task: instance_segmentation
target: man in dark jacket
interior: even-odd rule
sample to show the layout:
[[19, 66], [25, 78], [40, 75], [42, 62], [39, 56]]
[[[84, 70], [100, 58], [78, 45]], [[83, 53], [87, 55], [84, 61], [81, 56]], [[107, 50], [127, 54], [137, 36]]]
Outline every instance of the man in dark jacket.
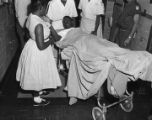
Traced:
[[113, 22], [111, 23], [110, 24], [111, 28], [110, 33], [109, 40], [112, 42], [116, 41], [114, 39], [115, 32], [118, 32], [116, 31], [117, 29], [117, 21], [119, 18], [123, 10], [124, 4], [124, 0], [115, 0], [114, 2], [113, 11], [112, 18], [110, 18], [109, 22]]
[[128, 48], [130, 43], [131, 43], [131, 41], [135, 36], [136, 32], [139, 19], [139, 16], [141, 12], [141, 8], [138, 2], [136, 1], [138, 0], [127, 0], [123, 10], [118, 20], [117, 19], [117, 24], [118, 30], [116, 34], [115, 32], [115, 42], [121, 47]]

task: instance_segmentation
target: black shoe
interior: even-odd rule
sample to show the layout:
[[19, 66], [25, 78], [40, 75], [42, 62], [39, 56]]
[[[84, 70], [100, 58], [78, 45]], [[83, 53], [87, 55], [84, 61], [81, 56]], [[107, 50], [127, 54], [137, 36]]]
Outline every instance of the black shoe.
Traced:
[[50, 104], [50, 102], [46, 100], [43, 99], [40, 103], [34, 102], [33, 106], [37, 107], [40, 106], [45, 106], [49, 104]]
[[47, 95], [51, 92], [44, 90], [39, 93], [40, 96]]

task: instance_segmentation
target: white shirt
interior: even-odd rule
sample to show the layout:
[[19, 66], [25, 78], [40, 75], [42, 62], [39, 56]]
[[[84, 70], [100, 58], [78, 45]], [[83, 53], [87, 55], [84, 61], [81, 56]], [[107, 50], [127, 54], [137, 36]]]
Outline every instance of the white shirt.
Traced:
[[62, 0], [53, 0], [49, 2], [48, 5], [49, 5], [48, 7], [47, 16], [52, 20], [53, 20], [52, 24], [55, 29], [63, 29], [63, 27], [62, 20], [64, 16], [77, 17], [77, 12], [74, 0], [67, 0], [66, 4], [65, 5], [64, 7], [63, 3], [60, 1]]
[[79, 9], [83, 10], [82, 11], [81, 16], [85, 18], [88, 18], [94, 20], [96, 19], [96, 15], [99, 15], [104, 14], [104, 5], [102, 1], [103, 0], [89, 0], [91, 1], [87, 0], [80, 0], [79, 5]]
[[15, 4], [16, 17], [17, 17], [19, 22], [22, 27], [24, 27], [25, 22], [27, 18], [27, 13], [28, 9], [27, 11], [28, 6], [31, 2], [31, 0], [15, 0], [14, 3], [15, 1], [14, 6]]

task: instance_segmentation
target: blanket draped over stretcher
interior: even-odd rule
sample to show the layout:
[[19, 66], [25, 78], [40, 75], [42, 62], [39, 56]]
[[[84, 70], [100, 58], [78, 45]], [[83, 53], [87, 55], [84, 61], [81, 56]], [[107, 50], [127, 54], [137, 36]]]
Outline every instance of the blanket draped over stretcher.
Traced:
[[86, 99], [93, 95], [97, 93], [97, 92], [108, 77], [111, 66], [115, 67], [117, 71], [121, 72], [127, 76], [128, 80], [132, 80], [134, 81], [138, 79], [139, 78], [143, 80], [150, 81], [152, 81], [152, 73], [151, 75], [152, 67], [152, 55], [149, 53], [145, 51], [132, 51], [127, 49], [121, 48], [117, 45], [111, 42], [93, 35], [87, 34], [83, 32], [78, 28], [77, 28], [70, 30], [66, 35], [63, 40], [58, 42], [57, 46], [63, 49], [61, 54], [63, 59], [71, 61], [70, 62], [70, 66], [69, 70], [67, 86], [68, 90], [68, 95], [70, 96], [77, 97], [81, 99]]

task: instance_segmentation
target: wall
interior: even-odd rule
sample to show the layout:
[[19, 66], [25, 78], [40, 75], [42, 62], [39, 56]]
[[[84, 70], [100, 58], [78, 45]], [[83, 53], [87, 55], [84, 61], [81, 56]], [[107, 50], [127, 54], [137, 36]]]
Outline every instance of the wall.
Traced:
[[7, 5], [4, 5], [0, 6], [0, 83], [2, 79], [12, 59], [16, 51], [17, 47], [17, 39], [15, 31], [15, 19], [14, 15], [13, 10], [9, 9], [9, 6]]

